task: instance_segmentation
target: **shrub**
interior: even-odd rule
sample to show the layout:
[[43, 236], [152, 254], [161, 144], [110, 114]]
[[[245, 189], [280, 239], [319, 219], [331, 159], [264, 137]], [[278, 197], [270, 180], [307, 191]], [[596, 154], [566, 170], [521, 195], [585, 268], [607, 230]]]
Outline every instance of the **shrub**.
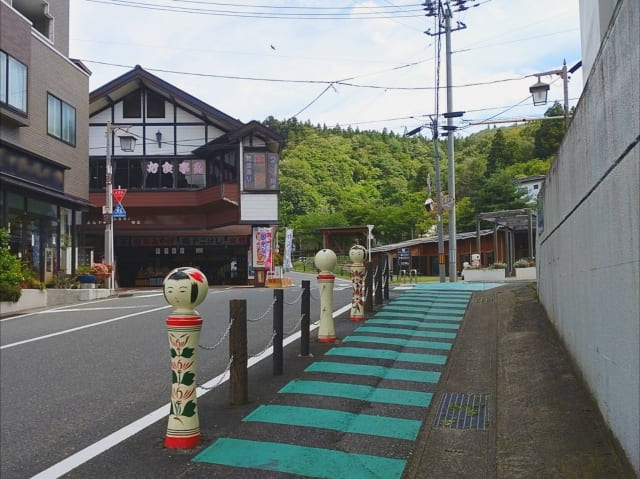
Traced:
[[21, 297], [21, 285], [24, 280], [24, 275], [22, 265], [20, 259], [13, 255], [8, 248], [8, 232], [4, 229], [0, 229], [0, 301], [10, 301], [15, 302]]

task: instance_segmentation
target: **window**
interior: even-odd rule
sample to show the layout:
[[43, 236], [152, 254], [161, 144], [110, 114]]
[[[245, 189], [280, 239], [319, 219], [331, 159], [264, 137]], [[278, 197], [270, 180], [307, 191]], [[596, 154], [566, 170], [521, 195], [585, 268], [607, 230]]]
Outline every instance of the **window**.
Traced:
[[65, 142], [75, 146], [76, 138], [76, 112], [74, 107], [52, 95], [48, 93], [48, 134], [57, 138]]
[[123, 118], [141, 118], [141, 99], [140, 90], [138, 90], [129, 94], [123, 98]]
[[21, 112], [26, 113], [27, 109], [27, 67], [17, 60], [4, 52], [0, 51], [0, 103], [5, 104]]
[[164, 98], [152, 91], [147, 91], [147, 118], [165, 118], [165, 102]]

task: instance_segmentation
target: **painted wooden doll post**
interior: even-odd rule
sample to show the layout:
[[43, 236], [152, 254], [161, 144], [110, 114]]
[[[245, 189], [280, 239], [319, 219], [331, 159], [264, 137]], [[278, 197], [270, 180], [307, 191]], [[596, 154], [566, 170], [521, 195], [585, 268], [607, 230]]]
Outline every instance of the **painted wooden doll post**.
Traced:
[[332, 312], [333, 300], [333, 287], [335, 279], [333, 271], [337, 263], [337, 256], [331, 249], [322, 249], [315, 255], [315, 265], [320, 271], [317, 277], [317, 280], [320, 291], [320, 321], [318, 331], [318, 342], [332, 343], [336, 341], [335, 330]]
[[362, 246], [358, 244], [352, 246], [349, 252], [349, 256], [352, 263], [351, 267], [352, 297], [352, 302], [349, 320], [354, 321], [364, 321], [364, 283], [365, 271], [366, 269], [363, 263], [366, 256], [366, 249]]
[[164, 296], [167, 302], [176, 308], [167, 319], [166, 323], [170, 348], [172, 381], [170, 408], [165, 444], [166, 447], [176, 449], [191, 449], [200, 442], [200, 433], [198, 413], [196, 401], [196, 355], [198, 347], [202, 320], [195, 308], [205, 300], [208, 290], [208, 282], [206, 277], [200, 270], [190, 267], [180, 267], [171, 271], [164, 279]]

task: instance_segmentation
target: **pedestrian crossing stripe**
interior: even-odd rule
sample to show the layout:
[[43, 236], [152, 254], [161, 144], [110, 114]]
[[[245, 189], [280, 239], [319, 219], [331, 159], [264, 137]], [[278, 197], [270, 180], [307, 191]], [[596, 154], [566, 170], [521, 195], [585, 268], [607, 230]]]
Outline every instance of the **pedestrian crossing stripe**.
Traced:
[[407, 347], [428, 349], [449, 350], [451, 349], [451, 343], [440, 342], [394, 338], [363, 335], [354, 335], [352, 336], [348, 336], [343, 339], [343, 343], [350, 342], [363, 342], [395, 345]]
[[442, 355], [418, 353], [406, 353], [393, 350], [383, 349], [374, 349], [366, 348], [341, 346], [330, 350], [324, 353], [330, 356], [333, 355], [379, 359], [387, 359], [397, 361], [412, 362], [417, 363], [443, 365], [446, 363], [447, 355]]
[[440, 372], [434, 371], [398, 368], [392, 368], [380, 366], [347, 363], [328, 361], [313, 362], [304, 372], [311, 372], [358, 375], [379, 377], [383, 379], [409, 381], [425, 383], [437, 383], [440, 377]]
[[428, 407], [432, 398], [432, 393], [417, 391], [383, 388], [379, 388], [363, 385], [322, 381], [304, 380], [290, 381], [278, 393], [301, 394], [320, 396], [336, 397], [371, 402], [376, 402], [401, 405], [406, 406]]
[[403, 328], [389, 327], [369, 326], [365, 325], [358, 328], [355, 332], [360, 333], [364, 332], [373, 333], [377, 333], [393, 335], [406, 335], [414, 337], [441, 338], [439, 339], [455, 339], [456, 333], [433, 331], [425, 331]]
[[399, 479], [407, 462], [402, 459], [389, 458], [303, 446], [272, 442], [256, 441], [228, 438], [221, 438], [194, 458], [194, 461], [205, 462], [230, 466], [282, 472], [307, 477], [331, 479], [370, 479], [374, 478]]
[[366, 325], [374, 324], [387, 325], [410, 326], [418, 328], [445, 329], [449, 329], [456, 330], [460, 328], [458, 324], [443, 322], [427, 322], [412, 320], [407, 320], [393, 319], [389, 320], [381, 318], [374, 318], [367, 320]]
[[334, 430], [346, 433], [362, 434], [408, 440], [415, 440], [421, 425], [421, 421], [383, 416], [378, 416], [363, 414], [358, 414], [337, 410], [281, 405], [261, 405], [242, 420], [252, 422], [260, 422]]

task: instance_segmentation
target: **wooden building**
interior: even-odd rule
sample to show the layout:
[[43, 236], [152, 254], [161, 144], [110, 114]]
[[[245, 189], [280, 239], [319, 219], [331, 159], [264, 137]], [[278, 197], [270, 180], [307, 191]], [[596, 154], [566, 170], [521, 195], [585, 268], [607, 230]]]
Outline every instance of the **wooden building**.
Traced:
[[[249, 283], [253, 270], [252, 245], [257, 227], [277, 228], [279, 190], [278, 167], [282, 138], [255, 120], [246, 124], [220, 111], [137, 66], [134, 69], [90, 93], [89, 157], [91, 210], [84, 225], [85, 240], [99, 259], [105, 250], [105, 222], [110, 219], [102, 213], [106, 202], [106, 134], [108, 121], [114, 137], [111, 142], [112, 182], [115, 191], [126, 192], [119, 203], [114, 200], [114, 252], [118, 286], [143, 286], [159, 284], [168, 271], [177, 266], [195, 266], [203, 271], [211, 284]], [[122, 151], [117, 140], [122, 135], [133, 136], [136, 141], [134, 151]]]

